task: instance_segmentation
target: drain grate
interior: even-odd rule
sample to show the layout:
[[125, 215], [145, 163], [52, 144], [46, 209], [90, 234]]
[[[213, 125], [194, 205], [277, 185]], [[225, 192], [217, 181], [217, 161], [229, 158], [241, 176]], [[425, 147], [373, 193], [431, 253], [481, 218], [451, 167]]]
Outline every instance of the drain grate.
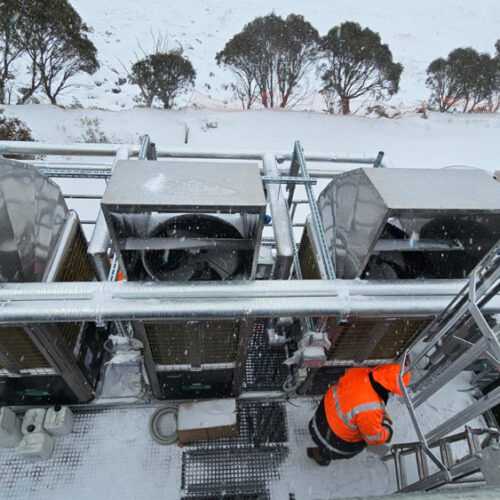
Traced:
[[279, 480], [280, 476], [280, 468], [288, 453], [288, 448], [281, 446], [248, 448], [231, 448], [216, 450], [204, 450], [200, 449], [184, 452], [182, 456], [182, 464], [181, 487], [189, 493], [200, 493], [206, 495], [221, 495], [221, 492], [243, 494], [253, 494], [257, 491], [266, 491], [267, 482]]
[[279, 402], [238, 402], [238, 413], [239, 435], [236, 437], [202, 441], [186, 444], [188, 448], [205, 449], [237, 448], [252, 446], [256, 448], [269, 445], [284, 444], [288, 441], [288, 435], [286, 411], [284, 404]]
[[182, 497], [181, 500], [270, 500], [270, 496], [268, 491], [261, 491], [263, 492], [241, 493], [237, 493], [209, 495], [191, 495]]
[[250, 341], [249, 351], [246, 366], [246, 390], [252, 391], [269, 390], [281, 390], [284, 382], [288, 375], [288, 369], [283, 363], [287, 357], [283, 348], [270, 348], [264, 330], [264, 321], [259, 321], [255, 325]]

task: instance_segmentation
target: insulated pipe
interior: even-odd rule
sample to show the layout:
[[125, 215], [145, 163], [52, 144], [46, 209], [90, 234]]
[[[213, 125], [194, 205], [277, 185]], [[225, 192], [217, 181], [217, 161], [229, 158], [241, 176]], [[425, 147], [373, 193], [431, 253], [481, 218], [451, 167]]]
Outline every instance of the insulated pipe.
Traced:
[[95, 143], [91, 144], [78, 144], [74, 145], [64, 144], [51, 144], [35, 142], [11, 141], [0, 141], [0, 154], [30, 154], [53, 155], [98, 156], [115, 156], [118, 150], [124, 148], [130, 151], [130, 155], [138, 155], [140, 148], [138, 145], [108, 144]]
[[192, 283], [174, 282], [70, 282], [42, 283], [0, 283], [0, 319], [2, 308], [1, 302], [13, 301], [82, 299], [87, 300], [100, 296], [121, 299], [145, 300], [150, 299], [164, 300], [218, 298], [234, 297], [251, 299], [262, 297], [308, 297], [335, 296], [349, 298], [364, 296], [369, 297], [385, 297], [389, 298], [401, 296], [412, 297], [443, 297], [450, 301], [467, 284], [468, 280], [402, 280], [388, 281], [344, 280], [300, 280], [201, 282]]
[[[271, 183], [266, 185], [267, 197], [267, 201], [270, 207], [273, 224], [273, 231], [275, 239], [277, 256], [273, 268], [271, 279], [289, 279], [294, 253], [294, 236], [291, 231], [291, 227], [287, 205], [282, 190], [281, 185]], [[276, 164], [275, 156], [270, 152], [266, 152], [262, 157], [264, 171], [265, 175], [272, 177], [279, 177], [279, 173]]]
[[[42, 322], [133, 320], [196, 319], [222, 319], [230, 317], [327, 316], [347, 316], [351, 315], [368, 317], [423, 316], [436, 315], [442, 312], [460, 289], [461, 279], [451, 291], [452, 284], [416, 282], [400, 286], [396, 283], [381, 283], [357, 285], [355, 280], [345, 281], [307, 280], [309, 281], [264, 281], [241, 283], [232, 286], [230, 282], [221, 286], [199, 283], [195, 286], [147, 283], [103, 283], [93, 282], [71, 283], [0, 283], [0, 323], [7, 324]], [[500, 297], [494, 297], [484, 308], [485, 313], [500, 313]]]
[[[141, 147], [137, 145], [109, 144], [78, 144], [74, 145], [62, 144], [48, 144], [18, 141], [0, 141], [0, 154], [33, 154], [86, 156], [90, 155], [99, 156], [114, 156], [120, 148], [126, 147], [129, 151], [131, 156], [138, 156]], [[185, 148], [177, 150], [173, 149], [157, 148], [157, 156], [165, 158], [189, 158], [222, 159], [255, 160], [261, 160], [266, 151], [258, 150], [200, 150]], [[378, 158], [359, 154], [359, 156], [348, 154], [341, 156], [331, 153], [313, 153], [304, 154], [305, 161], [318, 162], [373, 165]], [[278, 161], [291, 160], [292, 154], [288, 151], [272, 151]]]
[[[99, 281], [107, 281], [110, 269], [108, 250], [110, 243], [110, 236], [106, 221], [102, 211], [100, 209], [88, 247], [88, 252], [96, 275]], [[125, 160], [129, 158], [130, 152], [129, 148], [125, 147], [119, 147], [116, 151], [115, 159], [111, 171], [112, 171], [119, 160]]]
[[[315, 297], [293, 297], [285, 296], [244, 299], [228, 296], [221, 299], [179, 299], [175, 300], [159, 299], [137, 299], [131, 300], [101, 297], [91, 300], [67, 300], [13, 301], [1, 305], [0, 324], [41, 323], [92, 321], [98, 323], [109, 321], [139, 321], [192, 320], [222, 320], [230, 318], [271, 318], [284, 315], [296, 317], [325, 316], [343, 317], [350, 316], [375, 318], [418, 316], [436, 315], [442, 312], [450, 301], [443, 297], [355, 297], [351, 300], [337, 296]], [[492, 307], [485, 308], [488, 313], [500, 313], [500, 301], [496, 300]]]

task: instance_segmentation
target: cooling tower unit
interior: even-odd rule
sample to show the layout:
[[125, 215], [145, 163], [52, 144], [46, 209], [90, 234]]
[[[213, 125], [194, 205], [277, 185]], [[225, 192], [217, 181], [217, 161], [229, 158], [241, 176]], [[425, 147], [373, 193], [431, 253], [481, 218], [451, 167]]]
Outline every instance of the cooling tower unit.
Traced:
[[[102, 200], [102, 206], [115, 250], [126, 278], [132, 281], [190, 282], [207, 281], [222, 281], [255, 279], [266, 202], [257, 162], [163, 161], [146, 161], [133, 160], [118, 162]], [[202, 318], [186, 318], [177, 321], [135, 322], [133, 326], [135, 334], [144, 344], [145, 363], [154, 395], [159, 398], [184, 398], [221, 396], [239, 393], [241, 389], [251, 324], [230, 318], [216, 321]]]
[[[318, 204], [328, 247], [339, 279], [389, 280], [412, 279], [456, 279], [465, 277], [500, 237], [500, 187], [487, 172], [476, 169], [412, 169], [360, 168], [336, 176], [321, 193]], [[428, 317], [407, 316], [387, 319], [349, 317], [340, 323], [329, 320], [329, 335], [332, 342], [329, 359], [343, 363], [393, 359], [419, 334], [432, 318]], [[299, 252], [303, 275], [307, 279], [325, 279], [311, 221], [306, 224]]]
[[[94, 277], [90, 261], [87, 256], [87, 244], [75, 212], [68, 210], [58, 186], [29, 165], [19, 162], [1, 159], [0, 167], [0, 282], [13, 282], [92, 281]], [[88, 402], [92, 397], [103, 355], [102, 344], [105, 336], [91, 323], [51, 323], [1, 326], [0, 318], [0, 402], [5, 404], [64, 403]]]

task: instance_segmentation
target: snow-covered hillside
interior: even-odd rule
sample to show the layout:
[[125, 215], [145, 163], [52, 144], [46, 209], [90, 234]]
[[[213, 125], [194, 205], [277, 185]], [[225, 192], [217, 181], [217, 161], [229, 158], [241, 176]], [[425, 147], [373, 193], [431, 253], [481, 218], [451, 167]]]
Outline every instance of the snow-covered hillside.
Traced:
[[[396, 119], [379, 118], [375, 119], [356, 116], [334, 116], [321, 113], [258, 110], [230, 112], [186, 109], [177, 111], [167, 111], [160, 109], [132, 109], [117, 112], [85, 109], [64, 109], [48, 105], [5, 106], [5, 114], [19, 117], [31, 127], [34, 136], [38, 141], [71, 143], [83, 141], [89, 127], [83, 123], [96, 120], [109, 142], [138, 144], [140, 135], [148, 134], [161, 148], [235, 149], [282, 150], [291, 151], [295, 140], [300, 140], [307, 152], [328, 152], [375, 155], [381, 150], [386, 153], [384, 161], [388, 166], [437, 168], [454, 165], [474, 166], [492, 171], [500, 169], [500, 115], [474, 115], [430, 113], [427, 120], [416, 114], [409, 114]], [[189, 128], [189, 143], [184, 145], [186, 127]]]
[[[494, 43], [500, 36], [500, 3], [496, 0], [482, 0], [478, 3], [467, 0], [424, 0], [417, 2], [394, 0], [307, 0], [248, 0], [237, 2], [229, 0], [104, 0], [69, 0], [93, 31], [90, 36], [98, 50], [98, 55], [102, 68], [94, 75], [79, 74], [74, 80], [81, 86], [70, 90], [61, 99], [62, 104], [71, 104], [74, 97], [83, 105], [111, 109], [129, 108], [135, 105], [133, 98], [138, 94], [137, 87], [128, 84], [118, 85], [118, 78], [126, 78], [126, 71], [137, 54], [141, 53], [139, 45], [147, 52], [153, 49], [153, 35], [168, 34], [170, 48], [181, 46], [197, 72], [195, 91], [186, 97], [184, 103], [216, 109], [231, 106], [232, 96], [230, 91], [222, 88], [231, 81], [231, 73], [216, 66], [215, 55], [231, 37], [257, 16], [273, 12], [284, 17], [291, 13], [302, 14], [323, 36], [334, 26], [347, 20], [353, 20], [380, 33], [383, 42], [388, 43], [396, 61], [404, 65], [400, 91], [391, 101], [396, 105], [413, 106], [428, 98], [429, 93], [425, 85], [425, 69], [434, 58], [447, 55], [453, 48], [471, 46], [480, 51], [494, 52]], [[312, 96], [301, 104], [303, 109], [322, 109], [323, 103], [319, 97], [313, 100]], [[317, 85], [313, 78], [308, 87], [313, 93]]]

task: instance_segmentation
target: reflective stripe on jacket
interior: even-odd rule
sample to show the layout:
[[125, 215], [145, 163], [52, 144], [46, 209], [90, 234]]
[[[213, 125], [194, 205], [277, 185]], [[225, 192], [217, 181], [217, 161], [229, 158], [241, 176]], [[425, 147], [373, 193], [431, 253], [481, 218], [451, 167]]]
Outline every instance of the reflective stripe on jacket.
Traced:
[[325, 396], [325, 411], [328, 423], [334, 433], [342, 439], [348, 442], [358, 442], [363, 440], [369, 444], [377, 445], [382, 444], [389, 438], [389, 432], [382, 424], [384, 409], [383, 401], [372, 386], [369, 379], [369, 374], [374, 370], [362, 367], [348, 370], [340, 379], [337, 384], [329, 388]]

